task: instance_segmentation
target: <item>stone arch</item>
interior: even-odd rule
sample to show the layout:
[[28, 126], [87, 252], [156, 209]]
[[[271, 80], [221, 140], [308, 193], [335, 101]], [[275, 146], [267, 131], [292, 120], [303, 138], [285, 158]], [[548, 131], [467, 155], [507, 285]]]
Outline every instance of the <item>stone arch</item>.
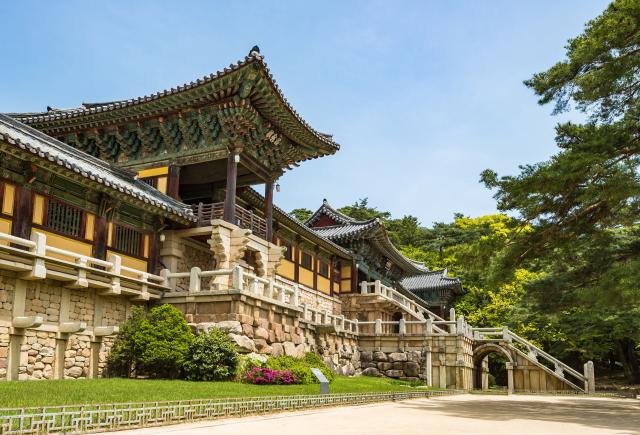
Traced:
[[505, 364], [507, 371], [508, 389], [508, 393], [512, 394], [514, 389], [513, 370], [515, 366], [515, 361], [511, 352], [503, 346], [495, 343], [485, 343], [473, 349], [473, 362], [474, 366], [473, 387], [485, 389], [487, 387], [488, 371], [484, 371], [484, 362], [488, 355], [495, 352], [501, 354], [507, 358], [507, 362]]

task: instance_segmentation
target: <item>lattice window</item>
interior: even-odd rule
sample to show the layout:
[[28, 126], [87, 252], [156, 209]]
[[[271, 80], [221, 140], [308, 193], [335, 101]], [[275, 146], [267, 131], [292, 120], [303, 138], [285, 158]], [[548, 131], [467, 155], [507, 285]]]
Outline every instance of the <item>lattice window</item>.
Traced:
[[147, 178], [142, 178], [139, 180], [145, 183], [157, 189], [158, 185], [158, 177], [149, 177]]
[[302, 267], [307, 269], [312, 270], [313, 257], [309, 254], [304, 252], [302, 252], [301, 257], [301, 265]]
[[143, 233], [131, 228], [119, 225], [115, 225], [112, 247], [117, 250], [130, 255], [141, 257], [143, 253]]
[[47, 207], [46, 226], [53, 231], [72, 236], [78, 237], [82, 236], [82, 229], [83, 211], [80, 209], [51, 198], [47, 202]]
[[319, 264], [319, 269], [318, 271], [319, 275], [320, 275], [327, 278], [329, 277], [329, 265], [326, 263], [322, 261], [320, 261]]

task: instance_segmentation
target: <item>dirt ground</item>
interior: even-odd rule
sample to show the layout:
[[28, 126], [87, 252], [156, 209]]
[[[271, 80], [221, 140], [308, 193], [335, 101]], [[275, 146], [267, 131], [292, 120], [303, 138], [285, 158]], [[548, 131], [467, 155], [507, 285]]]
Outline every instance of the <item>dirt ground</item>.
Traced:
[[186, 434], [190, 435], [211, 434], [309, 435], [384, 434], [467, 434], [514, 435], [537, 434], [640, 434], [640, 400], [631, 399], [590, 398], [571, 396], [530, 396], [520, 395], [508, 396], [469, 394], [463, 395], [358, 406], [329, 408], [269, 415], [201, 422], [155, 428], [118, 432], [120, 434]]

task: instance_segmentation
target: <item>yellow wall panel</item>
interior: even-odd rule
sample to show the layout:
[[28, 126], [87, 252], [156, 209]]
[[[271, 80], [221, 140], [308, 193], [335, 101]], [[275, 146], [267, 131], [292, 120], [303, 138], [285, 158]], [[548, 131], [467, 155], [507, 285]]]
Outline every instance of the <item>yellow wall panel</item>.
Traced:
[[95, 215], [91, 213], [86, 213], [85, 239], [93, 241], [94, 237], [94, 235]]
[[166, 166], [162, 167], [154, 168], [143, 170], [138, 172], [138, 178], [145, 178], [158, 176], [163, 175], [167, 175], [168, 173], [168, 168], [169, 167]]
[[322, 276], [318, 275], [317, 280], [317, 290], [324, 292], [322, 293], [330, 294], [330, 280]]
[[281, 276], [290, 280], [293, 280], [295, 277], [295, 270], [294, 263], [290, 261], [286, 260], [282, 260], [277, 270], [277, 274]]
[[341, 282], [341, 292], [349, 292], [351, 289], [351, 281], [350, 279], [346, 280], [347, 279], [342, 279]]
[[143, 256], [146, 258], [150, 257], [149, 256], [149, 235], [145, 234], [144, 237], [144, 241]]
[[158, 177], [157, 182], [157, 190], [161, 192], [166, 194], [167, 190], [167, 187], [168, 179], [165, 175], [164, 177]]
[[4, 193], [2, 207], [2, 212], [8, 215], [13, 215], [13, 211], [15, 192], [15, 186], [9, 183], [5, 183], [4, 188]]
[[[134, 269], [145, 272], [147, 271], [147, 261], [128, 256], [115, 252], [107, 251], [107, 258], [111, 254], [119, 255], [122, 259], [122, 265], [126, 267]], [[127, 272], [123, 272], [122, 274], [128, 276], [135, 277], [135, 274]]]
[[[83, 242], [39, 229], [35, 229], [33, 231], [46, 235], [46, 240], [47, 246], [69, 251], [78, 254], [90, 257], [92, 253], [92, 244], [84, 243]], [[72, 257], [60, 254], [52, 253], [48, 253], [49, 256], [67, 261], [75, 261]]]
[[300, 267], [299, 270], [299, 283], [300, 283], [309, 287], [313, 288], [313, 272], [309, 270], [302, 267]]
[[[0, 219], [0, 233], [7, 234], [11, 234], [12, 221], [5, 219]], [[9, 243], [4, 241], [0, 241], [0, 245], [5, 246], [9, 244]]]
[[40, 195], [34, 195], [33, 211], [33, 215], [32, 222], [35, 224], [42, 225], [44, 217], [44, 197]]
[[112, 246], [113, 230], [113, 223], [110, 222], [108, 225], [107, 246]]
[[341, 271], [341, 278], [343, 279], [350, 278], [351, 276], [351, 270], [352, 270], [350, 265], [346, 266], [342, 266]]

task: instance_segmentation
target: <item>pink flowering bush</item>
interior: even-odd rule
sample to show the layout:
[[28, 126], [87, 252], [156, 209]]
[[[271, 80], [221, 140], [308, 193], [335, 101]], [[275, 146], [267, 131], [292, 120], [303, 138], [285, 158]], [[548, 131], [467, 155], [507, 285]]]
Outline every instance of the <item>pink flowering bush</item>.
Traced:
[[248, 371], [245, 376], [245, 382], [257, 385], [286, 385], [297, 384], [299, 382], [295, 375], [289, 370], [275, 370], [267, 368], [255, 367]]

